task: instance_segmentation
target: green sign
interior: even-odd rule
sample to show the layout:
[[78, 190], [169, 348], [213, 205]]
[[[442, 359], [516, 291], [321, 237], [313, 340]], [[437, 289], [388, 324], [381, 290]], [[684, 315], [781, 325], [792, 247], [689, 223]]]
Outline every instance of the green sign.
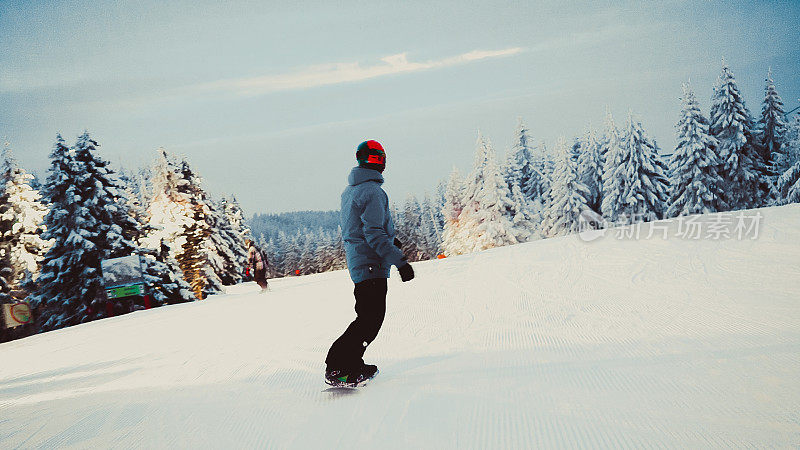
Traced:
[[107, 289], [107, 294], [109, 299], [119, 298], [133, 296], [139, 296], [143, 295], [144, 287], [143, 285], [132, 285], [128, 286], [124, 286], [110, 289]]

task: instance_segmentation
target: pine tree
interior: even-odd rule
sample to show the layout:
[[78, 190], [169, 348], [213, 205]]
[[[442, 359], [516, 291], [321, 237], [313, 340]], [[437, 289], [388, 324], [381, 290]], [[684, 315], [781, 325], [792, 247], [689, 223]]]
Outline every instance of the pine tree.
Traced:
[[646, 135], [640, 123], [633, 120], [632, 113], [629, 113], [627, 129], [622, 144], [625, 158], [623, 162], [624, 176], [627, 181], [625, 185], [624, 200], [624, 214], [631, 219], [649, 221], [663, 218], [668, 191], [668, 181], [665, 174], [666, 168], [659, 155], [658, 145]]
[[460, 232], [461, 223], [459, 219], [465, 206], [464, 202], [465, 194], [465, 184], [456, 167], [454, 167], [448, 180], [444, 197], [445, 201], [441, 211], [445, 221], [442, 234], [442, 244], [443, 250], [448, 256], [451, 255], [461, 254], [466, 252], [463, 248], [463, 244], [460, 240]]
[[43, 256], [49, 247], [49, 243], [42, 239], [44, 217], [47, 213], [47, 207], [40, 201], [41, 195], [29, 185], [33, 177], [18, 166], [9, 148], [6, 147], [3, 154], [2, 173], [0, 173], [0, 269], [7, 269], [6, 282], [11, 290], [20, 289], [24, 278], [28, 275], [32, 276], [37, 273]]
[[279, 238], [274, 238], [266, 239], [264, 234], [261, 232], [259, 239], [255, 245], [258, 248], [262, 250], [267, 257], [269, 263], [267, 271], [270, 278], [283, 276], [280, 270], [280, 260], [279, 256], [281, 252], [279, 245]]
[[528, 230], [516, 227], [513, 221], [514, 214], [517, 212], [506, 183], [497, 164], [494, 149], [489, 141], [479, 137], [475, 168], [470, 178], [470, 183], [467, 188], [466, 206], [459, 216], [462, 248], [467, 252], [476, 251], [522, 242], [528, 237]]
[[602, 200], [604, 163], [602, 156], [601, 146], [593, 130], [590, 129], [586, 134], [583, 140], [578, 158], [578, 167], [581, 183], [586, 186], [588, 190], [587, 197], [587, 203], [590, 208], [599, 214], [601, 211]]
[[432, 204], [433, 214], [440, 234], [439, 239], [441, 245], [442, 234], [444, 229], [445, 219], [443, 212], [444, 206], [446, 202], [447, 180], [442, 179], [437, 185]]
[[800, 160], [779, 177], [778, 181], [779, 197], [780, 198], [779, 203], [781, 204], [800, 203]]
[[169, 246], [163, 243], [159, 251], [144, 248], [140, 248], [139, 252], [142, 256], [144, 276], [147, 292], [151, 297], [152, 306], [160, 306], [166, 304], [175, 304], [197, 300], [191, 286], [182, 278], [182, 272], [178, 263], [170, 254]]
[[399, 216], [398, 225], [398, 237], [403, 244], [402, 252], [408, 257], [409, 261], [418, 261], [423, 259], [425, 239], [421, 231], [422, 223], [422, 213], [420, 205], [416, 198], [413, 194], [409, 194], [406, 199], [402, 211]]
[[122, 197], [118, 200], [126, 206], [137, 227], [133, 229], [129, 228], [127, 233], [138, 247], [136, 252], [141, 257], [146, 293], [151, 299], [150, 304], [155, 307], [167, 304], [181, 303], [196, 300], [189, 284], [183, 279], [180, 267], [176, 260], [171, 256], [169, 247], [162, 239], [159, 250], [152, 249], [142, 246], [142, 240], [150, 233], [154, 231], [148, 222], [148, 188], [144, 179], [145, 170], [141, 170], [138, 174], [122, 171], [120, 178], [123, 184]]
[[539, 152], [532, 140], [528, 135], [528, 130], [520, 118], [515, 133], [514, 144], [504, 171], [509, 185], [509, 190], [513, 190], [514, 184], [520, 188], [521, 193], [528, 202], [540, 202], [546, 186], [543, 172], [544, 168], [541, 159], [537, 161], [536, 156]]
[[206, 284], [209, 278], [207, 256], [203, 248], [203, 244], [207, 239], [210, 233], [206, 224], [204, 206], [193, 199], [191, 205], [193, 213], [191, 223], [183, 226], [182, 239], [182, 252], [178, 255], [177, 260], [185, 281], [190, 285], [196, 299], [203, 299], [206, 295]]
[[305, 275], [315, 273], [317, 272], [317, 253], [318, 237], [313, 230], [304, 229], [300, 235], [299, 246], [301, 250], [300, 253], [300, 257], [297, 266], [301, 275]]
[[766, 167], [756, 148], [754, 139], [752, 135], [753, 121], [737, 86], [733, 75], [723, 61], [722, 71], [715, 85], [710, 117], [710, 133], [719, 143], [719, 154], [721, 161], [720, 174], [726, 182], [725, 191], [727, 195], [726, 201], [732, 209], [743, 209], [761, 206], [769, 193], [769, 186], [765, 183]]
[[603, 190], [601, 206], [601, 213], [608, 222], [615, 223], [619, 221], [624, 210], [625, 198], [624, 198], [627, 182], [623, 165], [626, 158], [615, 123], [610, 111], [608, 109], [605, 121], [605, 132], [602, 144], [602, 151], [605, 161], [603, 171]]
[[579, 218], [582, 212], [588, 208], [587, 198], [590, 190], [581, 182], [578, 170], [574, 148], [569, 147], [566, 141], [562, 136], [557, 143], [557, 158], [553, 176], [551, 193], [552, 201], [547, 211], [544, 226], [546, 235], [553, 237], [578, 232], [580, 224]]
[[476, 224], [475, 219], [479, 214], [480, 207], [479, 194], [484, 184], [485, 168], [489, 160], [489, 144], [479, 131], [478, 133], [472, 171], [467, 175], [462, 189], [461, 210], [458, 216], [456, 229], [452, 241], [454, 245], [447, 254], [461, 254], [475, 251], [474, 233]]
[[426, 191], [421, 208], [421, 232], [424, 244], [423, 259], [432, 259], [441, 252], [442, 229], [440, 227], [436, 212], [439, 208], [433, 205], [430, 195]]
[[205, 219], [208, 232], [207, 238], [202, 243], [203, 248], [206, 252], [206, 258], [209, 267], [206, 271], [209, 278], [206, 283], [206, 295], [212, 295], [223, 291], [223, 285], [231, 285], [241, 281], [240, 268], [232, 248], [239, 245], [238, 237], [234, 235], [220, 207], [212, 199], [205, 199]]
[[137, 247], [126, 234], [137, 227], [123, 204], [119, 203], [120, 186], [115, 173], [109, 169], [108, 163], [95, 155], [97, 144], [86, 132], [78, 138], [73, 149], [68, 150], [59, 135], [52, 155], [51, 171], [45, 186], [45, 194], [51, 208], [45, 219], [46, 231], [42, 238], [52, 239], [53, 245], [44, 257], [36, 291], [31, 298], [34, 306], [38, 307], [41, 329], [47, 330], [75, 324], [102, 317], [105, 300], [100, 264], [103, 259], [131, 255]]
[[170, 247], [171, 256], [175, 257], [182, 252], [184, 229], [192, 225], [192, 218], [195, 214], [191, 204], [202, 204], [198, 187], [199, 183], [195, 179], [192, 170], [184, 170], [184, 165], [161, 148], [159, 152], [159, 157], [152, 170], [153, 176], [153, 184], [152, 197], [148, 200], [147, 219], [148, 231], [142, 240], [142, 245], [158, 251], [162, 242], [166, 242]]
[[325, 272], [334, 270], [335, 260], [335, 238], [333, 234], [320, 228], [319, 233], [319, 240], [317, 248], [316, 263], [319, 272]]
[[284, 246], [283, 263], [284, 276], [292, 276], [296, 275], [299, 269], [300, 258], [304, 243], [302, 231], [298, 230], [292, 237], [287, 236], [287, 244]]
[[289, 269], [287, 266], [287, 258], [295, 250], [291, 248], [292, 243], [291, 238], [284, 230], [280, 230], [276, 239], [274, 254], [274, 259], [273, 266], [276, 276], [282, 277], [289, 275]]
[[670, 199], [666, 217], [670, 217], [724, 211], [729, 209], [724, 200], [725, 194], [723, 190], [724, 181], [717, 171], [719, 165], [716, 150], [718, 146], [716, 139], [709, 134], [709, 122], [702, 114], [694, 94], [688, 84], [683, 84], [683, 106], [680, 119], [676, 126], [678, 133], [678, 143], [671, 160]]
[[514, 228], [517, 241], [521, 243], [527, 241], [541, 238], [541, 234], [540, 225], [543, 219], [544, 210], [540, 198], [532, 202], [523, 194], [519, 186], [513, 186], [509, 193], [510, 204], [507, 208], [506, 214], [510, 218]]
[[776, 160], [776, 164], [779, 169], [780, 176], [777, 181], [777, 199], [776, 203], [781, 204], [796, 203], [800, 202], [800, 117], [797, 117], [789, 126], [787, 130], [785, 143], [782, 147], [780, 157]]
[[[232, 284], [241, 280], [242, 266], [238, 266], [243, 244], [229, 226], [226, 215], [208, 196], [202, 187], [202, 179], [185, 159], [179, 160], [168, 154], [164, 149], [159, 149], [159, 158], [153, 169], [153, 198], [149, 201], [148, 224], [150, 230], [141, 241], [147, 248], [158, 250], [164, 241], [170, 246], [170, 257], [175, 258], [182, 269], [189, 267], [192, 273], [183, 273], [185, 280], [191, 284], [198, 298], [222, 292], [224, 283]], [[187, 249], [186, 239], [192, 239], [197, 248]], [[205, 265], [199, 269], [192, 265], [201, 262]], [[202, 218], [203, 224], [195, 224], [196, 218]], [[202, 294], [197, 294], [197, 286], [202, 286]], [[197, 280], [198, 276], [206, 278], [201, 282]]]
[[244, 214], [235, 197], [228, 199], [223, 199], [221, 206], [227, 225], [226, 230], [232, 251], [235, 257], [229, 272], [235, 272], [234, 283], [242, 282], [242, 274], [247, 263], [247, 250], [246, 241], [252, 239], [250, 230], [244, 222]]
[[762, 106], [762, 112], [754, 133], [762, 159], [766, 162], [772, 172], [777, 173], [777, 168], [774, 161], [781, 159], [783, 151], [782, 146], [783, 146], [787, 128], [784, 116], [785, 114], [781, 97], [778, 94], [773, 81], [770, 69], [766, 78], [765, 97]]
[[544, 166], [541, 160], [537, 161], [535, 155], [539, 150], [532, 144], [532, 140], [528, 137], [526, 128], [520, 118], [515, 135], [515, 143], [504, 166], [503, 171], [514, 208], [511, 213], [517, 229], [527, 231], [529, 236], [522, 238], [527, 241], [532, 236], [537, 235], [535, 223], [539, 223], [546, 203], [546, 190], [550, 186], [543, 173]]
[[775, 172], [779, 175], [783, 173], [796, 163], [800, 158], [800, 116], [796, 116], [795, 119], [789, 122], [784, 137], [784, 142], [779, 153], [774, 156], [774, 162]]

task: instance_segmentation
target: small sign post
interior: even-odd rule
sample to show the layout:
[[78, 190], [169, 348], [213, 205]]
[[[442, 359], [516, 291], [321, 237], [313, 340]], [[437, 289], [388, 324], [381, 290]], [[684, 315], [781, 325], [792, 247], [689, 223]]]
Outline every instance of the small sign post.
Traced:
[[3, 315], [5, 319], [5, 328], [14, 328], [21, 325], [31, 323], [32, 319], [31, 308], [27, 302], [19, 302], [11, 304], [3, 304]]
[[101, 261], [101, 268], [107, 296], [108, 300], [116, 300], [131, 297], [142, 297], [146, 295], [144, 278], [142, 268], [143, 264], [140, 255], [132, 255], [124, 257], [109, 259]]

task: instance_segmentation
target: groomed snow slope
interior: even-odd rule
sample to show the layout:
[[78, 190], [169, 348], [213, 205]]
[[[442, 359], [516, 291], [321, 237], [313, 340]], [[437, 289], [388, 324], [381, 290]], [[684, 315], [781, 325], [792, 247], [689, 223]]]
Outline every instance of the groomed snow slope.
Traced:
[[272, 291], [260, 296], [254, 284], [244, 284], [206, 301], [139, 312], [0, 345], [0, 447], [152, 447], [397, 448], [658, 447], [798, 446], [800, 437], [800, 206], [760, 210], [764, 215], [757, 240], [618, 240], [612, 236], [588, 243], [573, 236], [490, 250], [475, 254], [415, 264], [417, 280], [401, 284], [395, 273], [389, 284], [388, 311], [383, 330], [365, 357], [381, 367], [381, 375], [363, 390], [327, 391], [322, 379], [326, 349], [353, 318], [352, 284], [344, 271], [271, 281]]

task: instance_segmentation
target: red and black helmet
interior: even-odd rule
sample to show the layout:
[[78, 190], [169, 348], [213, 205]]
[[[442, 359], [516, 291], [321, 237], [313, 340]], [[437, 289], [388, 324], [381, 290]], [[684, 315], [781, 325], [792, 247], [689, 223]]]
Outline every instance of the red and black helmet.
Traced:
[[382, 171], [385, 166], [386, 160], [385, 152], [381, 144], [374, 140], [368, 140], [363, 142], [357, 147], [356, 156], [359, 166]]

